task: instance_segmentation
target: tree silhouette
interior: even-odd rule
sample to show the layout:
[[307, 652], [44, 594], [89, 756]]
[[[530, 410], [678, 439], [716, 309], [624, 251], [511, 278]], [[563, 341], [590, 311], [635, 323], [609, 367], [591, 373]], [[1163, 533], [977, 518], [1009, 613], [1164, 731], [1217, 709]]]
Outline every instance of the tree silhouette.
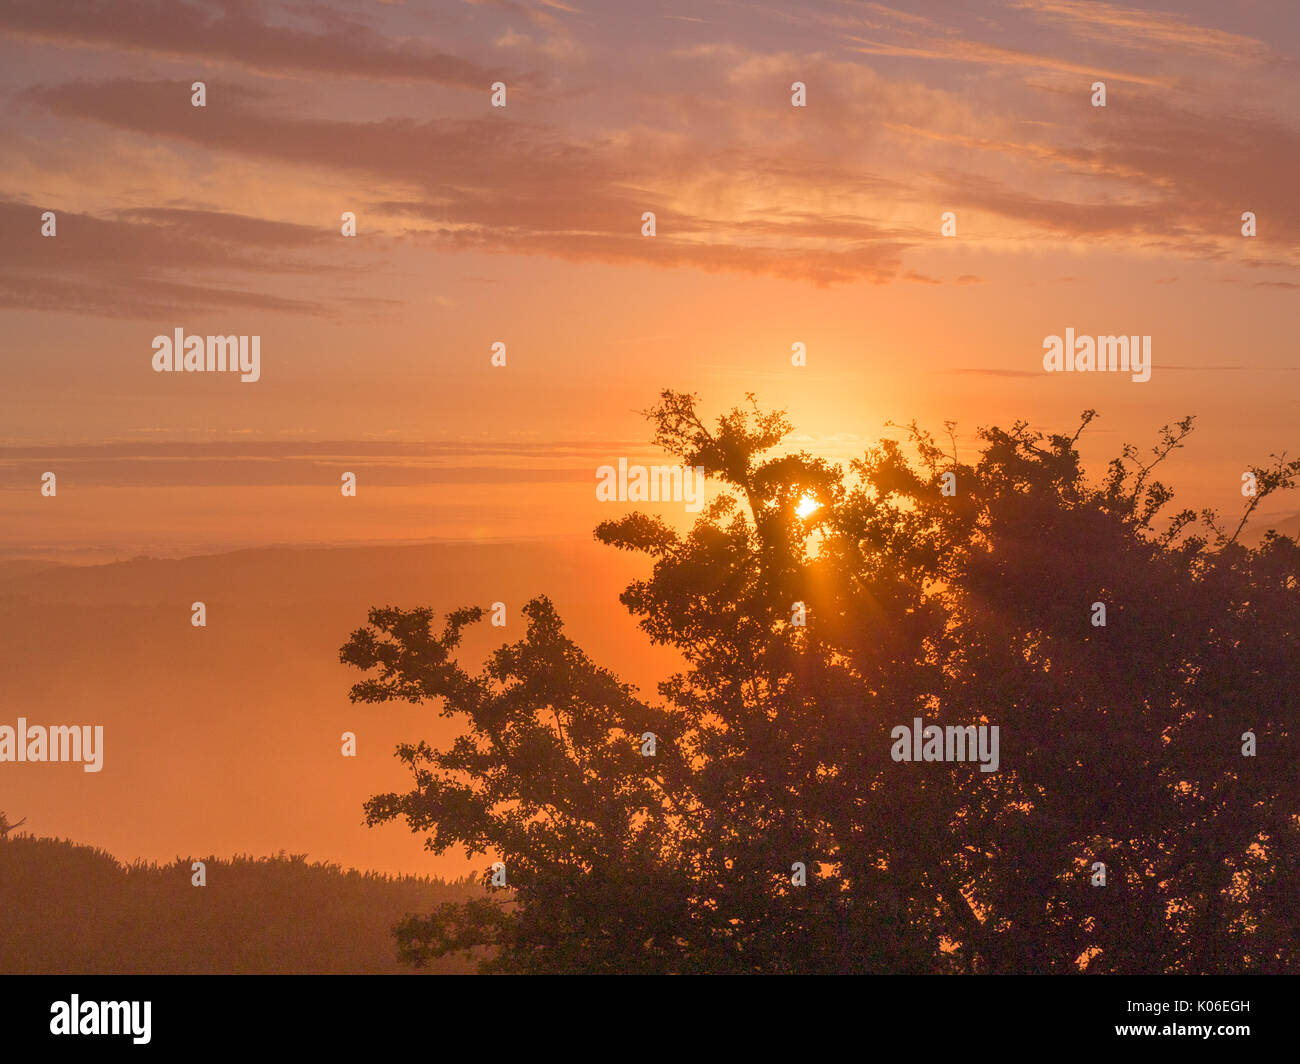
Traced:
[[[653, 642], [676, 648], [685, 662], [649, 702], [583, 655], [544, 596], [526, 606], [527, 634], [470, 673], [455, 658], [464, 631], [483, 611], [459, 609], [435, 633], [432, 609], [375, 609], [341, 652], [341, 661], [375, 673], [353, 686], [353, 701], [435, 700], [465, 727], [449, 748], [399, 747], [415, 778], [411, 792], [373, 796], [365, 808], [371, 825], [404, 817], [436, 853], [456, 848], [504, 862], [508, 888], [405, 921], [396, 929], [403, 956], [416, 965], [454, 951], [490, 946], [485, 972], [1191, 972], [1300, 970], [1300, 773], [1295, 772], [1300, 613], [1296, 542], [1272, 533], [1248, 547], [1239, 535], [1262, 497], [1294, 486], [1300, 463], [1280, 457], [1254, 472], [1259, 489], [1231, 534], [1212, 511], [1163, 514], [1173, 496], [1152, 474], [1191, 432], [1191, 418], [1163, 431], [1149, 458], [1126, 446], [1098, 485], [1086, 481], [1076, 445], [1095, 413], [1090, 410], [1073, 436], [1041, 434], [1024, 424], [980, 430], [980, 454], [967, 465], [922, 429], [907, 427], [917, 459], [885, 440], [847, 468], [778, 449], [793, 426], [752, 401], [706, 426], [693, 396], [666, 391], [649, 415], [656, 445], [705, 472], [722, 490], [686, 535], [641, 512], [598, 526], [600, 542], [648, 556], [654, 569], [620, 596]], [[999, 725], [1001, 770], [987, 774], [970, 762], [894, 762], [890, 731], [917, 718], [942, 725]], [[642, 755], [643, 733], [656, 736], [655, 756]], [[1106, 626], [1093, 625], [1096, 602], [1106, 606]], [[806, 886], [791, 876], [796, 861], [807, 867]], [[1258, 753], [1242, 756], [1247, 731]]]
[[26, 817], [14, 823], [9, 822], [4, 811], [0, 811], [0, 839], [4, 839], [8, 837], [9, 833], [19, 827], [26, 822]]

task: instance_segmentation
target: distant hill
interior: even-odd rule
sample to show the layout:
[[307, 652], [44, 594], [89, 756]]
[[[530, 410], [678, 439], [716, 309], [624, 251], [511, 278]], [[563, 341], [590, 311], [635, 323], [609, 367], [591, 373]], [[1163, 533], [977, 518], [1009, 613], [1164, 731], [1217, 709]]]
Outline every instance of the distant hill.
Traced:
[[[0, 841], [0, 974], [203, 974], [232, 973], [375, 974], [411, 972], [398, 962], [391, 928], [404, 914], [428, 912], [441, 902], [462, 899], [482, 890], [469, 879], [449, 881], [412, 876], [392, 877], [306, 861], [304, 856], [205, 858], [207, 886], [192, 886], [191, 857], [164, 866], [142, 863], [123, 865], [104, 851], [61, 840], [19, 835]], [[447, 959], [425, 970], [437, 973], [469, 973], [476, 967], [472, 959]]]
[[56, 563], [37, 560], [13, 559], [0, 560], [0, 582], [15, 578], [24, 577], [59, 567]]
[[1243, 537], [1248, 543], [1256, 543], [1263, 538], [1265, 531], [1275, 530], [1278, 534], [1292, 538], [1300, 538], [1300, 512], [1289, 514], [1272, 514], [1260, 517], [1247, 527], [1249, 534]]
[[[524, 636], [521, 608], [532, 594], [551, 594], [576, 640], [596, 659], [647, 690], [681, 664], [672, 649], [652, 646], [617, 597], [631, 580], [647, 574], [642, 560], [591, 542], [336, 548], [269, 548], [182, 559], [140, 559], [93, 566], [0, 564], [0, 724], [91, 724], [104, 726], [103, 769], [93, 774], [69, 765], [7, 764], [0, 766], [0, 802], [37, 834], [97, 845], [126, 860], [170, 861], [176, 854], [304, 852], [351, 867], [456, 878], [478, 868], [458, 851], [433, 855], [402, 825], [364, 826], [363, 804], [372, 794], [408, 790], [412, 776], [393, 754], [402, 742], [448, 743], [463, 724], [439, 716], [437, 704], [352, 704], [347, 695], [362, 673], [339, 662], [339, 650], [375, 606], [431, 606], [440, 614], [468, 605], [508, 607], [506, 627], [482, 623], [466, 634], [463, 660], [475, 668], [495, 647]], [[191, 625], [192, 602], [206, 603], [206, 628]], [[343, 732], [356, 735], [356, 757], [341, 756]]]

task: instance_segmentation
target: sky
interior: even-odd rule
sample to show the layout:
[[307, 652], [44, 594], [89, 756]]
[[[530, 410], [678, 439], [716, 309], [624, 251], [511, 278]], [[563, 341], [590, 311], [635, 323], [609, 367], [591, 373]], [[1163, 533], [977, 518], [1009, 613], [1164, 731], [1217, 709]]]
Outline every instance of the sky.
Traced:
[[[580, 584], [594, 524], [622, 511], [594, 497], [598, 466], [656, 460], [644, 414], [664, 388], [697, 393], [708, 416], [745, 402], [786, 409], [796, 430], [789, 445], [845, 463], [913, 419], [934, 431], [955, 420], [960, 459], [974, 457], [979, 427], [1024, 420], [1048, 432], [1072, 432], [1086, 409], [1100, 413], [1080, 443], [1091, 469], [1190, 413], [1198, 430], [1165, 467], [1180, 504], [1239, 512], [1241, 472], [1295, 446], [1300, 380], [1295, 338], [1300, 280], [1300, 23], [1292, 0], [1123, 5], [1072, 0], [764, 4], [489, 0], [404, 3], [0, 1], [0, 558], [92, 563], [191, 557], [275, 545], [525, 544], [517, 591]], [[265, 849], [294, 833], [278, 822], [259, 834], [204, 836], [202, 823], [140, 834], [80, 805], [53, 825], [126, 855], [169, 857], [181, 846]], [[154, 336], [185, 333], [260, 336], [261, 378], [153, 371]], [[1044, 372], [1043, 339], [1065, 334], [1151, 336], [1152, 377]], [[90, 707], [95, 692], [70, 672], [51, 688], [46, 661], [10, 689], [42, 707]], [[408, 868], [409, 838], [370, 850], [354, 836], [303, 838], [302, 846], [376, 867]], [[303, 649], [337, 672], [336, 651], [368, 600], [360, 587]], [[156, 811], [184, 801], [156, 779], [121, 798]], [[272, 757], [245, 805], [283, 811]], [[1300, 502], [1282, 497], [1263, 506], [1266, 520], [1294, 521]], [[378, 768], [345, 797], [348, 817], [379, 784]], [[329, 673], [311, 691], [338, 690], [346, 723], [345, 676]], [[106, 667], [93, 646], [80, 648], [87, 676]], [[341, 496], [342, 472], [357, 474], [356, 498]], [[57, 472], [57, 497], [40, 494], [44, 472]], [[588, 611], [590, 632], [614, 631]], [[265, 683], [280, 698], [290, 677]]]
[[[789, 409], [801, 447], [845, 461], [900, 422], [956, 420], [968, 448], [978, 426], [1024, 418], [1049, 431], [1070, 430], [1086, 407], [1100, 411], [1084, 452], [1099, 461], [1190, 412], [1199, 428], [1170, 475], [1195, 503], [1236, 509], [1241, 470], [1286, 446], [1296, 415], [1295, 307], [1300, 281], [1298, 21], [1291, 3], [1182, 3], [1170, 9], [1050, 0], [973, 3], [649, 4], [538, 2], [291, 4], [217, 3], [0, 3], [0, 317], [7, 385], [0, 393], [0, 555], [92, 560], [271, 543], [584, 536], [601, 516], [592, 496], [596, 465], [645, 450], [644, 411], [663, 387], [699, 392], [704, 410], [721, 413], [754, 391], [760, 403]], [[1152, 380], [1043, 373], [1042, 340], [1067, 329], [1152, 336]], [[152, 372], [152, 337], [178, 329], [261, 337], [261, 380]], [[358, 518], [338, 503], [341, 471], [359, 471]], [[61, 507], [41, 505], [39, 473], [62, 472]], [[41, 236], [41, 212], [55, 211], [57, 236]], [[790, 366], [792, 343], [806, 344], [807, 366]], [[507, 344], [507, 366], [489, 364], [495, 341]], [[342, 212], [356, 213], [356, 237], [341, 235]], [[1245, 210], [1257, 214], [1257, 236], [1240, 234]], [[206, 107], [192, 107], [192, 82], [205, 82]], [[943, 211], [956, 214], [956, 236], [940, 235]], [[806, 107], [791, 106], [793, 82], [806, 84]], [[506, 107], [491, 106], [493, 83], [506, 84]], [[642, 236], [642, 212], [656, 213], [656, 235]], [[1106, 107], [1092, 106], [1094, 81], [1106, 83]]]

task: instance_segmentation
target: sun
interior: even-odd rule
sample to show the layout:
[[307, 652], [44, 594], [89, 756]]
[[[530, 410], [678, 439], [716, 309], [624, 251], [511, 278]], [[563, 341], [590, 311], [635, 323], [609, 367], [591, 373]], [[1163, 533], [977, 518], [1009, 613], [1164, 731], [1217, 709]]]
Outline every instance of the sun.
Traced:
[[796, 515], [801, 519], [805, 519], [817, 510], [821, 508], [822, 504], [813, 496], [809, 494], [802, 497], [796, 506], [795, 511]]

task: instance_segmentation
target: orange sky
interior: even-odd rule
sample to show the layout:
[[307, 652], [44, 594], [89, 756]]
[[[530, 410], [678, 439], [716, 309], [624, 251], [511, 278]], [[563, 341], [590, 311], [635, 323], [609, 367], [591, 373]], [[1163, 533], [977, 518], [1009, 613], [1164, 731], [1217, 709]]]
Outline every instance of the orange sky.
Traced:
[[[1293, 339], [1300, 278], [1300, 86], [1293, 2], [1179, 3], [1175, 10], [1062, 0], [967, 3], [629, 4], [561, 0], [295, 5], [252, 2], [57, 6], [29, 0], [0, 6], [0, 319], [6, 385], [0, 392], [0, 556], [81, 562], [194, 555], [261, 545], [548, 539], [586, 543], [607, 510], [594, 500], [594, 469], [621, 456], [649, 456], [642, 416], [662, 387], [698, 391], [712, 413], [755, 395], [789, 410], [801, 447], [845, 461], [900, 422], [956, 420], [969, 459], [977, 426], [1024, 418], [1049, 431], [1072, 429], [1084, 408], [1101, 412], [1083, 446], [1096, 463], [1191, 412], [1199, 430], [1168, 466], [1181, 503], [1237, 511], [1241, 470], [1293, 445], [1300, 383]], [[1152, 380], [1043, 373], [1042, 338], [1065, 331], [1151, 335]], [[153, 336], [186, 332], [261, 335], [261, 380], [152, 372]], [[339, 497], [341, 471], [360, 474], [357, 499]], [[45, 470], [59, 473], [57, 501], [38, 494]], [[1270, 500], [1272, 518], [1290, 520], [1297, 503]], [[57, 213], [57, 237], [41, 237], [41, 212]], [[341, 212], [356, 212], [358, 236], [340, 235]], [[791, 82], [807, 84], [807, 107], [791, 107]], [[489, 106], [494, 81], [507, 83], [507, 107]], [[192, 82], [206, 82], [207, 107], [191, 107]], [[1240, 235], [1244, 210], [1257, 213], [1258, 236]], [[507, 343], [507, 367], [488, 364], [496, 340]], [[957, 236], [940, 235], [942, 212], [956, 212]], [[642, 211], [656, 212], [657, 235], [641, 236]], [[790, 366], [793, 342], [807, 345], [807, 367]], [[1096, 80], [1107, 83], [1107, 107], [1090, 106]]]
[[[1059, 430], [1093, 405], [1098, 457], [1187, 412], [1201, 425], [1178, 470], [1197, 504], [1234, 506], [1240, 469], [1287, 445], [1297, 397], [1292, 332], [1298, 273], [1296, 24], [1289, 4], [1180, 5], [1179, 13], [1059, 0], [987, 4], [816, 4], [795, 11], [733, 3], [627, 9], [502, 2], [293, 7], [265, 4], [86, 6], [76, 14], [26, 2], [0, 11], [2, 307], [8, 385], [0, 395], [0, 486], [6, 511], [0, 553], [86, 559], [273, 542], [383, 541], [395, 537], [586, 534], [593, 467], [646, 438], [638, 415], [662, 386], [696, 390], [717, 409], [754, 390], [762, 402], [787, 405], [811, 448], [846, 458], [883, 433], [886, 420], [959, 421], [966, 442], [977, 425], [1023, 417]], [[150, 371], [151, 337], [176, 329], [262, 336], [263, 379], [252, 385]], [[1065, 330], [1153, 336], [1153, 379], [1047, 377], [1040, 367], [1042, 337]], [[337, 506], [337, 475], [369, 444], [400, 441], [458, 444], [415, 479], [403, 454], [371, 455], [365, 521]], [[337, 441], [338, 462], [314, 466], [257, 443]], [[32, 485], [56, 459], [68, 485], [59, 513], [41, 505]], [[98, 445], [211, 443], [182, 461], [125, 446], [104, 467]], [[195, 459], [220, 464], [227, 442], [252, 446], [214, 479], [196, 473]], [[1240, 236], [1240, 211], [1257, 212], [1258, 237]], [[41, 211], [57, 212], [58, 237], [40, 237]], [[489, 367], [490, 344], [507, 343], [508, 367]], [[1107, 108], [1089, 105], [1093, 80], [1107, 81]], [[358, 237], [340, 236], [342, 211], [358, 214]], [[808, 85], [808, 107], [790, 106], [792, 81]], [[507, 83], [507, 107], [490, 107], [490, 84]], [[640, 236], [641, 211], [657, 213], [657, 236]], [[790, 367], [792, 342], [807, 344], [808, 367]], [[957, 213], [957, 237], [939, 235], [943, 211]], [[208, 106], [191, 107], [192, 81], [206, 82]]]

